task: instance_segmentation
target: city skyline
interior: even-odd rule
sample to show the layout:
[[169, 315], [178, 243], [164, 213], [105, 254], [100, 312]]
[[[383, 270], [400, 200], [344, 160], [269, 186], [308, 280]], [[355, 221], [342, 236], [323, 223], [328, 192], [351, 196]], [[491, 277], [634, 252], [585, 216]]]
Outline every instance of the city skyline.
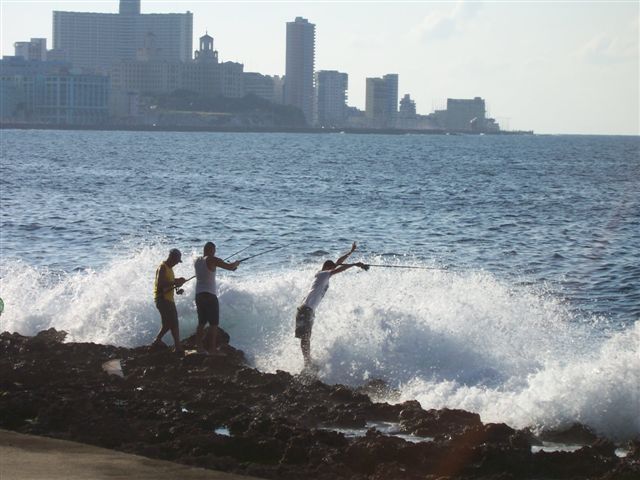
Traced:
[[[391, 72], [399, 74], [399, 98], [408, 92], [422, 115], [444, 107], [447, 98], [470, 98], [481, 96], [486, 99], [489, 112], [506, 129], [532, 129], [538, 133], [639, 134], [638, 15], [640, 8], [637, 2], [575, 4], [571, 2], [549, 4], [545, 2], [511, 3], [448, 2], [440, 3], [358, 3], [350, 2], [274, 3], [160, 2], [148, 0], [142, 2], [142, 13], [193, 13], [193, 46], [206, 30], [214, 38], [222, 60], [244, 63], [245, 70], [280, 76], [285, 72], [286, 24], [300, 15], [316, 25], [316, 70], [335, 70], [349, 74], [349, 105], [364, 109], [366, 77], [379, 77]], [[83, 2], [14, 1], [2, 0], [2, 56], [13, 55], [13, 43], [44, 36], [52, 48], [51, 26], [53, 10], [116, 13], [119, 1]], [[29, 22], [16, 22], [15, 18], [29, 18]]]

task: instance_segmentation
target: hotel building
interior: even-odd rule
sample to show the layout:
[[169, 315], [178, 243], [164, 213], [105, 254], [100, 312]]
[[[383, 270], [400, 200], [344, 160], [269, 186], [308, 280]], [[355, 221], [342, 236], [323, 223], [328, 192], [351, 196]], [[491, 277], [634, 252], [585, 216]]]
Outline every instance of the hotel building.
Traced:
[[161, 59], [168, 61], [187, 61], [191, 59], [192, 51], [193, 22], [192, 13], [176, 14], [140, 14], [140, 0], [120, 0], [119, 14], [53, 11], [53, 49], [64, 53], [64, 58], [74, 66], [87, 69], [108, 71], [112, 64], [122, 60], [135, 60], [138, 49], [144, 46], [145, 39], [149, 33], [153, 33]]

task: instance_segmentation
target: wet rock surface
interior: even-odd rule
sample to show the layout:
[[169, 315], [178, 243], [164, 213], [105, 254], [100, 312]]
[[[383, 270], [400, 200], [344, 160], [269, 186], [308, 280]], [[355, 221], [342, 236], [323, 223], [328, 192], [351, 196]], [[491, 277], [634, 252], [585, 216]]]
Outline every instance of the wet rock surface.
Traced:
[[[551, 478], [640, 479], [640, 439], [630, 443], [627, 457], [615, 456], [615, 446], [579, 424], [556, 432], [546, 431], [542, 439], [525, 430], [516, 430], [504, 424], [483, 424], [478, 415], [460, 410], [423, 410], [417, 401], [394, 404], [372, 402], [370, 397], [382, 397], [385, 391], [394, 393], [379, 381], [356, 390], [340, 385], [326, 385], [315, 379], [280, 371], [267, 375], [245, 365], [243, 354], [226, 343], [220, 347], [225, 356], [179, 355], [164, 347], [142, 347], [131, 349], [87, 343], [63, 343], [64, 332], [49, 330], [30, 338], [6, 332], [0, 335], [0, 428], [76, 441], [195, 466], [267, 478], [290, 479], [544, 479]], [[370, 427], [362, 437], [349, 437], [331, 428], [365, 428], [373, 422], [394, 422], [401, 431], [434, 440], [412, 443]], [[541, 441], [580, 440], [586, 446], [574, 452], [531, 452], [531, 445]], [[119, 358], [124, 377], [104, 372], [103, 363]], [[186, 340], [185, 348], [192, 348], [192, 340]]]

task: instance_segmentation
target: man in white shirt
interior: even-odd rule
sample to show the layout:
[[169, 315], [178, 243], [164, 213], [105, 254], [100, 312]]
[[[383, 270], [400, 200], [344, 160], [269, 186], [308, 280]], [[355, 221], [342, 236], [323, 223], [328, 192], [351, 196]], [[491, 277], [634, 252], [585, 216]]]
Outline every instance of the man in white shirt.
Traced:
[[[216, 248], [214, 242], [207, 242], [204, 247], [203, 256], [199, 257], [194, 261], [194, 265], [196, 276], [196, 303], [198, 318], [198, 326], [196, 332], [196, 348], [199, 353], [204, 353], [215, 354], [219, 321], [219, 304], [217, 296], [216, 271], [217, 266], [226, 270], [235, 271], [240, 263], [239, 261], [228, 263], [221, 259], [215, 256]], [[210, 348], [207, 352], [203, 345], [204, 329], [207, 322], [210, 326], [212, 340]]]
[[306, 369], [312, 366], [310, 344], [310, 339], [315, 315], [315, 311], [327, 290], [329, 286], [329, 280], [334, 275], [342, 272], [354, 266], [367, 270], [368, 266], [360, 262], [353, 264], [346, 264], [342, 263], [357, 249], [356, 243], [354, 242], [349, 252], [342, 256], [335, 262], [328, 260], [324, 262], [321, 271], [317, 272], [310, 290], [302, 304], [298, 307], [296, 316], [295, 329], [295, 337], [301, 339], [301, 348]]

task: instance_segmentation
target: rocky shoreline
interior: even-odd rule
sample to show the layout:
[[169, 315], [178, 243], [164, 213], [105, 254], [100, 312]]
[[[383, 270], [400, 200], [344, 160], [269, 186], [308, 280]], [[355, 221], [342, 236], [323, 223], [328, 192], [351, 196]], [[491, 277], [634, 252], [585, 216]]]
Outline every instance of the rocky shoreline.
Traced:
[[[371, 400], [390, 396], [385, 383], [374, 381], [356, 390], [340, 385], [326, 385], [313, 378], [280, 371], [270, 375], [246, 366], [242, 352], [228, 345], [222, 346], [225, 356], [177, 355], [167, 348], [140, 347], [133, 349], [87, 343], [63, 343], [65, 334], [52, 329], [31, 337], [5, 332], [0, 335], [0, 428], [71, 440], [178, 463], [265, 478], [282, 479], [502, 479], [640, 479], [640, 438], [624, 446], [626, 455], [620, 458], [615, 452], [617, 446], [578, 424], [568, 429], [536, 435], [527, 430], [516, 430], [504, 424], [483, 424], [479, 415], [459, 410], [423, 410], [416, 400], [392, 405]], [[585, 445], [574, 452], [531, 452], [542, 440]], [[124, 376], [106, 373], [104, 363], [118, 359]], [[361, 429], [363, 435], [345, 435], [340, 429]], [[380, 425], [391, 425], [391, 430], [406, 435], [389, 435]], [[192, 340], [185, 340], [188, 349]]]

